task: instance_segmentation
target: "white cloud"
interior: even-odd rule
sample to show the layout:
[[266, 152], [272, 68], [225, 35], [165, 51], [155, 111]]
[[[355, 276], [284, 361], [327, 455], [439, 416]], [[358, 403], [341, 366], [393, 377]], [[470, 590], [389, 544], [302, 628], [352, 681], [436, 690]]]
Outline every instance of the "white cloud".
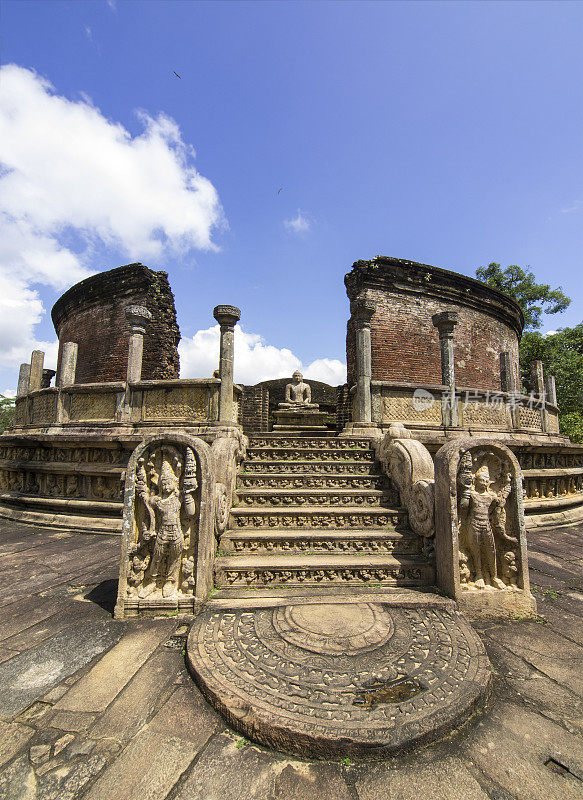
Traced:
[[115, 12], [117, 9], [117, 5], [116, 0], [106, 0], [108, 6], [111, 10]]
[[561, 209], [560, 212], [562, 214], [567, 214], [583, 210], [583, 199], [577, 199], [567, 206]]
[[311, 222], [307, 215], [299, 209], [297, 210], [296, 216], [285, 220], [283, 224], [288, 231], [297, 235], [302, 236], [309, 232], [311, 228]]
[[[316, 360], [305, 367], [300, 359], [286, 347], [281, 349], [266, 343], [260, 335], [244, 332], [238, 324], [235, 328], [235, 356], [234, 361], [235, 381], [247, 385], [252, 385], [265, 380], [289, 377], [298, 369], [304, 372], [305, 377], [336, 385], [346, 382], [346, 365], [338, 360], [325, 358]], [[198, 331], [193, 337], [183, 338], [179, 345], [181, 365], [181, 377], [209, 377], [218, 366], [219, 354], [220, 328], [216, 325], [210, 328]]]
[[116, 249], [121, 261], [158, 260], [168, 255], [182, 255], [194, 249], [216, 249], [211, 235], [225, 223], [217, 192], [209, 180], [199, 174], [193, 166], [194, 150], [182, 140], [180, 129], [174, 120], [161, 114], [153, 118], [144, 111], [137, 113], [144, 132], [133, 137], [122, 125], [108, 119], [86, 98], [72, 101], [56, 94], [50, 83], [32, 71], [12, 64], [0, 69], [0, 366], [13, 366], [40, 343], [34, 341], [34, 328], [44, 311], [34, 284], [44, 284], [59, 292], [91, 273], [93, 251], [99, 247]]
[[89, 41], [92, 41], [93, 39], [92, 29], [89, 26], [85, 25], [84, 28], [86, 36]]

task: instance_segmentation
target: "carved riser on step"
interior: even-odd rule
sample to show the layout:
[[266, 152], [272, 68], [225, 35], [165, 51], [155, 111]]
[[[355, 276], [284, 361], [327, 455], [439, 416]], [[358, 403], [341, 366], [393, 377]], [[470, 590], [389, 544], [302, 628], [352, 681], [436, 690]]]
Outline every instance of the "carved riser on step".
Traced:
[[372, 513], [366, 510], [333, 514], [321, 512], [306, 514], [290, 510], [283, 510], [277, 513], [242, 513], [242, 509], [233, 509], [231, 528], [326, 528], [330, 529], [341, 528], [392, 528], [399, 524], [407, 524], [407, 516], [405, 511], [396, 511], [389, 513]]
[[221, 552], [242, 555], [256, 553], [341, 553], [356, 554], [360, 553], [406, 555], [421, 555], [422, 541], [420, 537], [414, 536], [398, 539], [334, 539], [327, 538], [315, 539], [311, 538], [277, 539], [268, 540], [260, 539], [237, 539], [234, 534], [232, 539], [221, 539]]
[[304, 436], [295, 438], [277, 436], [279, 437], [253, 437], [251, 441], [252, 448], [272, 448], [303, 449], [308, 448], [334, 450], [348, 450], [352, 451], [357, 449], [364, 450], [370, 449], [370, 443], [367, 439], [362, 440], [329, 438], [308, 437]]
[[245, 461], [242, 477], [246, 474], [267, 473], [273, 474], [288, 473], [300, 475], [374, 475], [378, 474], [378, 467], [371, 461], [357, 462], [326, 462], [322, 461], [306, 462], [286, 462], [278, 461], [270, 463]]
[[389, 495], [363, 494], [359, 496], [314, 494], [306, 495], [297, 494], [283, 495], [277, 495], [266, 493], [258, 495], [239, 495], [239, 502], [238, 507], [245, 506], [257, 507], [270, 506], [278, 507], [306, 505], [311, 506], [356, 506], [354, 505], [373, 507], [394, 506]]
[[217, 570], [215, 574], [215, 585], [221, 588], [237, 588], [255, 586], [274, 586], [278, 585], [295, 586], [326, 586], [380, 584], [391, 586], [430, 586], [434, 584], [435, 577], [433, 567], [426, 565], [420, 566], [371, 569], [346, 568], [320, 569], [267, 569]]
[[[238, 489], [309, 489], [354, 489], [361, 490], [386, 488], [386, 481], [380, 476], [304, 476], [300, 477], [292, 476], [269, 475], [265, 476], [259, 475], [255, 476], [243, 476], [238, 479]], [[397, 493], [392, 491], [393, 502], [397, 500]], [[389, 488], [386, 493], [391, 493]]]
[[374, 460], [374, 453], [370, 450], [331, 450], [288, 449], [264, 448], [260, 449], [248, 448], [246, 456], [246, 463], [251, 462], [255, 463], [259, 461], [268, 463], [274, 461], [317, 461], [340, 462], [345, 461], [370, 462]]

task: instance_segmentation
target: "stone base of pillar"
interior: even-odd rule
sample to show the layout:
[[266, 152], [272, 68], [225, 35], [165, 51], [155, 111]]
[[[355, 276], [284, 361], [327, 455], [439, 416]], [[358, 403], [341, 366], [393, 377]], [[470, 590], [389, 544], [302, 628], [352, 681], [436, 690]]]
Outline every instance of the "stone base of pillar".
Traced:
[[381, 428], [374, 423], [368, 422], [351, 422], [347, 424], [339, 435], [342, 438], [366, 438], [373, 439], [382, 438], [383, 432]]

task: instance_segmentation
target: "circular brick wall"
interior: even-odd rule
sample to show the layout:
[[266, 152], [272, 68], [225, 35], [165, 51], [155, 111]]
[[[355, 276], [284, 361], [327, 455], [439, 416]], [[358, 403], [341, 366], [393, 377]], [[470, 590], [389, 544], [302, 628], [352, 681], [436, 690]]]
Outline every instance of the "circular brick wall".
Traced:
[[[500, 353], [509, 350], [517, 370], [519, 341], [524, 322], [520, 307], [509, 297], [474, 279], [446, 270], [406, 260], [380, 256], [370, 261], [356, 261], [344, 280], [350, 301], [364, 296], [376, 302], [376, 310], [371, 320], [372, 380], [419, 384], [441, 384], [441, 364], [438, 332], [430, 320], [433, 314], [444, 311], [456, 311], [460, 320], [454, 332], [455, 381], [458, 386], [480, 389], [501, 390]], [[354, 383], [356, 370], [354, 325], [351, 317], [347, 326], [348, 384]]]
[[59, 340], [59, 365], [62, 345], [66, 341], [76, 342], [78, 346], [76, 383], [88, 383], [123, 380], [126, 376], [129, 336], [129, 329], [124, 310], [127, 305], [145, 306], [152, 314], [152, 321], [148, 326], [144, 340], [142, 379], [170, 379], [179, 377], [179, 360], [177, 348], [180, 338], [173, 298], [166, 271], [153, 271], [138, 262], [94, 275], [75, 285], [57, 300], [52, 310], [52, 318]]

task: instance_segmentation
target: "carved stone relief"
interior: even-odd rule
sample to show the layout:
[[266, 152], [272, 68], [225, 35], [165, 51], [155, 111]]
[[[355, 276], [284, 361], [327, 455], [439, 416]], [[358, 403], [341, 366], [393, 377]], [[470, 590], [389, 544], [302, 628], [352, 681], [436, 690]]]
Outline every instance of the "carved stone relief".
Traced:
[[458, 507], [460, 564], [464, 564], [464, 586], [470, 588], [484, 588], [486, 584], [499, 589], [517, 585], [516, 581], [505, 583], [502, 577], [504, 564], [516, 563], [518, 539], [506, 514], [506, 502], [512, 489], [510, 464], [493, 452], [486, 449], [466, 453], [462, 456], [458, 473]]
[[212, 558], [214, 554], [214, 536], [212, 542], [213, 511], [209, 448], [200, 440], [175, 433], [167, 438], [151, 437], [134, 451], [128, 467], [124, 505], [122, 556], [116, 616], [121, 617], [138, 613], [171, 610], [180, 606], [193, 611], [196, 597], [204, 597], [210, 589], [212, 578]]
[[436, 559], [438, 584], [446, 594], [456, 599], [462, 608], [473, 614], [484, 616], [511, 616], [517, 613], [530, 614], [536, 610], [536, 604], [530, 592], [523, 501], [522, 475], [516, 458], [507, 446], [486, 437], [465, 437], [450, 441], [439, 450], [435, 458], [436, 492]]

